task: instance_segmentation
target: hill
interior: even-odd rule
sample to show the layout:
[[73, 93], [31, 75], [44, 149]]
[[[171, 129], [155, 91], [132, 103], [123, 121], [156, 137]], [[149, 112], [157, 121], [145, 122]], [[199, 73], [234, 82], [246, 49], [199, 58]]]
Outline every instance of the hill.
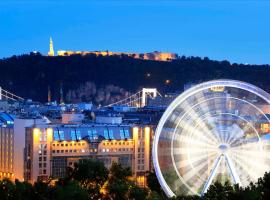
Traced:
[[60, 56], [52, 57], [43, 56], [39, 54], [32, 54], [28, 55], [14, 56], [0, 60], [0, 86], [17, 94], [25, 98], [30, 98], [36, 101], [47, 102], [48, 86], [51, 90], [53, 100], [59, 100], [59, 93], [61, 84], [63, 88], [65, 101], [69, 102], [84, 101], [92, 101], [97, 104], [106, 104], [118, 100], [143, 87], [156, 87], [162, 93], [182, 90], [185, 83], [194, 83], [208, 80], [224, 78], [233, 79], [249, 82], [270, 92], [270, 65], [253, 65], [231, 64], [227, 61], [214, 61], [207, 58], [191, 57], [182, 56], [177, 59], [170, 62], [155, 61], [135, 59], [124, 55], [118, 56], [102, 56], [90, 55], [84, 56], [78, 55], [63, 57]]

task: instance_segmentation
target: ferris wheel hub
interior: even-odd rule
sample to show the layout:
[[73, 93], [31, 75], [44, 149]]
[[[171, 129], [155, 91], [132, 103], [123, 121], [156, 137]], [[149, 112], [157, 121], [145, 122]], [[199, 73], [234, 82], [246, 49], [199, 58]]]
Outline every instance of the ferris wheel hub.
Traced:
[[222, 154], [226, 153], [227, 149], [228, 151], [229, 146], [226, 144], [220, 144], [218, 148]]

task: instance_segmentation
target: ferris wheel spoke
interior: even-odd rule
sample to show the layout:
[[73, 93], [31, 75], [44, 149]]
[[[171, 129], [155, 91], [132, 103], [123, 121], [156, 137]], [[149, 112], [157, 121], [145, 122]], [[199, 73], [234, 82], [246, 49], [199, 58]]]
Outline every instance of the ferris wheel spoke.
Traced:
[[234, 143], [238, 143], [236, 142], [240, 140], [239, 139], [244, 137], [244, 133], [250, 128], [248, 127], [249, 128], [245, 127], [243, 128], [245, 129], [240, 129], [239, 126], [234, 125], [229, 129], [231, 130], [229, 130], [231, 134], [230, 133], [230, 137], [228, 141], [228, 145], [229, 143], [230, 145]]
[[254, 168], [256, 168], [258, 170], [263, 170], [265, 173], [268, 169], [268, 165], [264, 162], [269, 159], [269, 156], [265, 157], [264, 157], [257, 155], [257, 156], [254, 154], [243, 153], [238, 151], [235, 155], [236, 158], [241, 160], [241, 162], [243, 162], [248, 166]]
[[235, 150], [244, 149], [260, 149], [260, 143], [258, 143], [259, 139], [257, 138], [251, 140], [250, 138], [249, 140], [247, 139], [241, 140], [237, 142], [230, 144], [231, 149]]
[[174, 146], [177, 147], [179, 146], [177, 145], [197, 145], [201, 148], [215, 148], [216, 146], [216, 144], [212, 141], [208, 139], [202, 134], [198, 130], [194, 130], [193, 133], [194, 134], [192, 138], [190, 135], [180, 135], [176, 134], [173, 141], [174, 141]]
[[206, 155], [207, 154], [197, 154], [196, 156], [192, 156], [192, 158], [188, 159], [188, 157], [185, 159], [179, 160], [181, 161], [176, 162], [176, 166], [180, 166], [176, 168], [178, 169], [179, 171], [182, 168], [184, 168], [188, 166], [192, 166], [192, 163], [195, 163], [200, 161], [205, 162], [205, 160], [209, 160], [210, 158], [218, 156], [216, 152], [210, 152]]
[[205, 168], [207, 168], [208, 164], [208, 162], [203, 162], [197, 165], [193, 167], [195, 168], [192, 168], [184, 174], [182, 176], [185, 181], [188, 182], [201, 170]]
[[[188, 111], [185, 113], [184, 114], [186, 122], [183, 124], [189, 124], [191, 120], [192, 121], [196, 121], [198, 125], [199, 124], [200, 124], [202, 129], [204, 133], [208, 133], [212, 131], [206, 126], [206, 124], [214, 126], [213, 124], [204, 122], [202, 116], [204, 114], [208, 112], [209, 112], [210, 108], [208, 106], [210, 105], [206, 104], [207, 105], [202, 107], [200, 104], [200, 103], [202, 102], [198, 103], [196, 105], [203, 110], [202, 115], [198, 114], [198, 111], [194, 110], [197, 107], [193, 106], [189, 105], [189, 104], [185, 106], [185, 109]], [[208, 99], [204, 99], [204, 101], [201, 101], [203, 102], [207, 102]], [[212, 137], [211, 133], [209, 136], [210, 137]], [[211, 139], [215, 140], [217, 139], [213, 138]]]
[[242, 174], [243, 178], [240, 179], [248, 179], [246, 178], [250, 177], [252, 181], [256, 181], [259, 176], [260, 178], [260, 173], [258, 173], [258, 171], [256, 167], [256, 163], [247, 161], [246, 158], [247, 157], [243, 158], [240, 156], [234, 157], [236, 156], [231, 156], [232, 160], [235, 162], [235, 166], [239, 166], [236, 168], [239, 170], [243, 169]]
[[254, 157], [256, 159], [270, 160], [270, 154], [268, 153], [263, 152], [262, 150], [258, 148], [254, 149], [250, 149], [244, 148], [240, 149], [241, 148], [237, 149], [231, 149], [232, 154], [238, 155], [242, 155], [252, 159]]
[[[202, 142], [208, 143], [209, 144], [216, 145], [218, 144], [216, 138], [213, 137], [212, 133], [209, 132], [209, 130], [207, 130], [204, 128], [201, 129], [201, 132], [199, 128], [203, 127], [199, 124], [195, 125], [197, 126], [192, 126], [187, 124], [187, 125], [183, 127], [183, 131], [187, 131], [189, 133], [188, 136], [188, 137], [196, 139], [198, 138], [203, 140]], [[202, 132], [205, 130], [206, 130], [206, 132]], [[191, 140], [190, 138], [189, 140]]]
[[[215, 138], [211, 130], [207, 127], [205, 122], [201, 120], [197, 121], [196, 120], [196, 124], [197, 125], [193, 126], [187, 123], [184, 124], [184, 126], [182, 126], [184, 130], [191, 134], [191, 132], [192, 134], [194, 130], [197, 136], [198, 135], [198, 133], [201, 138], [203, 132], [203, 137], [205, 137], [205, 139], [209, 140], [214, 143], [217, 144], [218, 142], [216, 136]], [[199, 130], [201, 131], [198, 131]]]

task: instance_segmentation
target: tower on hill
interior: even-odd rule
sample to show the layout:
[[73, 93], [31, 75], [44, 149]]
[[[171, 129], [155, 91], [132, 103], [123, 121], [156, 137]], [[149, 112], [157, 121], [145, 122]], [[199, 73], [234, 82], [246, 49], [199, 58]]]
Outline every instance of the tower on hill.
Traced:
[[50, 47], [48, 54], [48, 56], [54, 56], [54, 52], [53, 43], [52, 37], [50, 37], [50, 43], [49, 47]]

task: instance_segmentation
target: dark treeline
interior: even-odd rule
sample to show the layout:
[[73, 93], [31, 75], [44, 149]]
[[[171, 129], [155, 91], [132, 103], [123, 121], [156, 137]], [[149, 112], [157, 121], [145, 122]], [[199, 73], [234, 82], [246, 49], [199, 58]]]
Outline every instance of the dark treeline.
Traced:
[[21, 182], [17, 180], [15, 182], [5, 179], [0, 181], [0, 200], [76, 200], [74, 199], [82, 200], [158, 200], [266, 200], [270, 199], [270, 173], [265, 173], [264, 177], [258, 179], [257, 183], [251, 183], [246, 187], [240, 187], [237, 185], [232, 185], [227, 182], [224, 185], [218, 182], [211, 185], [204, 196], [180, 196], [169, 199], [163, 192], [154, 173], [150, 171], [147, 177], [148, 188], [142, 188], [137, 186], [131, 176], [132, 174], [130, 168], [125, 168], [114, 162], [109, 170], [105, 167], [103, 163], [97, 160], [91, 160], [81, 160], [77, 163], [75, 163], [74, 168], [68, 168], [66, 176], [64, 178], [56, 180], [52, 178], [46, 182], [37, 182], [32, 185], [26, 182]]
[[[70, 102], [74, 95], [80, 96], [81, 100], [91, 101], [103, 104], [106, 103], [102, 95], [111, 97], [118, 92], [120, 96], [111, 101], [126, 95], [125, 91], [134, 92], [138, 90], [142, 87], [156, 87], [161, 93], [168, 92], [182, 91], [184, 83], [196, 83], [208, 80], [225, 78], [239, 80], [249, 82], [270, 92], [270, 66], [266, 65], [253, 65], [231, 64], [227, 61], [214, 61], [207, 58], [191, 57], [180, 56], [177, 60], [169, 62], [154, 61], [135, 59], [125, 56], [97, 56], [93, 55], [83, 56], [78, 55], [66, 57], [49, 57], [38, 54], [29, 54], [31, 55], [14, 56], [0, 60], [0, 85], [4, 88], [9, 90], [23, 97], [43, 102], [47, 100], [48, 85], [50, 87], [53, 95], [53, 99], [58, 100], [60, 84], [63, 86], [65, 96]], [[87, 82], [91, 86], [91, 90], [84, 86]], [[84, 97], [74, 93], [83, 93]], [[170, 83], [164, 83], [168, 79]], [[94, 97], [99, 96], [98, 100]]]

